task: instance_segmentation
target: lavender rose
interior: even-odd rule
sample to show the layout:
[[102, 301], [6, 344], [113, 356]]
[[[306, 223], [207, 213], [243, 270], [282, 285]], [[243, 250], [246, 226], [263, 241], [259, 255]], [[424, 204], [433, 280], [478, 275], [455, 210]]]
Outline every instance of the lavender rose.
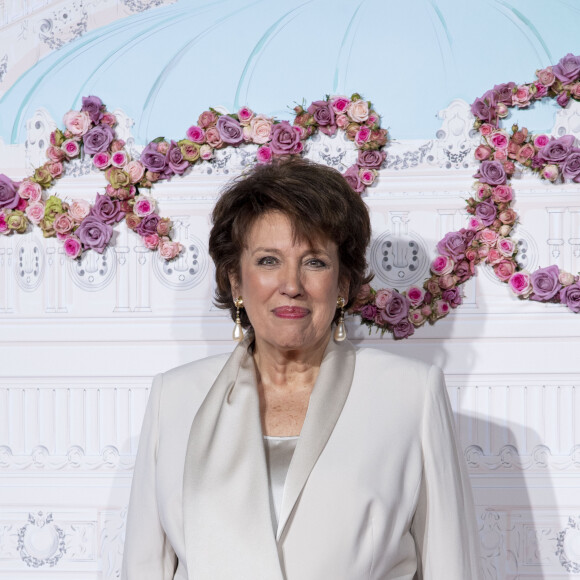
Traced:
[[154, 173], [164, 174], [168, 171], [166, 155], [159, 152], [156, 142], [150, 142], [143, 150], [140, 157], [140, 162], [144, 165], [146, 169]]
[[92, 155], [106, 151], [114, 138], [114, 133], [111, 127], [107, 125], [97, 125], [86, 133], [83, 138], [85, 152]]
[[238, 121], [228, 115], [223, 115], [218, 118], [217, 124], [217, 128], [222, 141], [225, 143], [232, 145], [239, 145], [243, 140], [243, 129]]
[[490, 226], [494, 221], [496, 217], [497, 213], [497, 209], [495, 205], [491, 200], [487, 200], [480, 203], [476, 206], [475, 210], [475, 214], [481, 221], [485, 226]]
[[580, 312], [580, 283], [576, 283], [565, 287], [561, 289], [560, 294], [560, 302], [564, 304], [570, 308], [573, 312], [578, 313]]
[[510, 106], [512, 105], [512, 101], [513, 89], [516, 86], [514, 82], [508, 82], [493, 86], [493, 90], [496, 96], [497, 102]]
[[542, 301], [547, 301], [551, 299], [561, 290], [562, 286], [559, 280], [559, 269], [557, 265], [553, 265], [548, 267], [539, 269], [531, 274], [531, 282], [533, 290], [531, 300]]
[[395, 325], [407, 318], [409, 311], [410, 303], [406, 296], [403, 295], [396, 291], [393, 291], [387, 301], [384, 309], [378, 314], [384, 322]]
[[408, 337], [414, 334], [414, 326], [407, 317], [395, 325], [394, 324], [392, 329], [393, 333], [395, 339], [403, 339]]
[[82, 104], [81, 111], [87, 112], [92, 122], [95, 124], [99, 123], [103, 116], [102, 110], [103, 106], [101, 99], [95, 96], [82, 97]]
[[497, 161], [483, 161], [478, 172], [474, 176], [482, 182], [494, 186], [506, 184], [507, 176], [505, 170], [501, 162]]
[[331, 103], [324, 101], [315, 101], [308, 107], [307, 112], [314, 117], [314, 119], [319, 126], [320, 131], [328, 135], [335, 135], [337, 128], [335, 121], [335, 113]]
[[568, 179], [572, 179], [578, 183], [580, 180], [580, 148], [573, 148], [561, 167], [562, 173], [563, 176]]
[[464, 235], [460, 232], [448, 232], [443, 239], [438, 242], [437, 246], [437, 250], [439, 254], [448, 256], [456, 260], [463, 258], [465, 254], [467, 244]]
[[271, 138], [270, 147], [273, 153], [277, 155], [293, 154], [300, 153], [304, 149], [300, 139], [302, 134], [300, 128], [290, 125], [290, 123], [285, 120], [274, 126], [271, 131]]
[[121, 208], [121, 203], [117, 200], [112, 200], [109, 196], [98, 194], [94, 205], [91, 209], [89, 215], [106, 224], [111, 225], [121, 220], [125, 216], [125, 212]]
[[184, 159], [183, 154], [181, 148], [175, 141], [171, 141], [171, 143], [167, 152], [166, 156], [168, 167], [173, 173], [180, 175], [184, 173], [189, 166], [188, 161]]
[[358, 165], [355, 164], [350, 167], [347, 170], [343, 175], [343, 176], [347, 182], [356, 193], [360, 193], [365, 190], [365, 186], [362, 182], [359, 175], [360, 169]]
[[568, 84], [577, 79], [580, 75], [580, 56], [576, 56], [571, 53], [569, 53], [561, 59], [558, 64], [553, 66], [552, 69], [553, 74], [564, 84]]
[[496, 97], [495, 96], [494, 91], [487, 91], [481, 98], [477, 98], [471, 106], [471, 111], [474, 116], [478, 117], [481, 121], [490, 122], [495, 118]]
[[375, 318], [377, 314], [377, 310], [376, 306], [369, 304], [367, 304], [361, 309], [360, 314], [363, 319], [368, 320], [374, 321]]
[[102, 254], [112, 236], [113, 231], [113, 227], [100, 221], [93, 216], [88, 216], [80, 225], [75, 232], [75, 234], [79, 239], [85, 248], [92, 249]]
[[454, 287], [443, 291], [442, 295], [442, 299], [448, 302], [452, 308], [456, 308], [458, 306], [462, 303], [462, 296], [460, 291], [458, 287]]
[[0, 209], [16, 209], [20, 201], [20, 197], [14, 183], [9, 177], [3, 174], [0, 174]]
[[377, 169], [380, 167], [386, 158], [386, 152], [382, 151], [374, 150], [359, 150], [357, 164], [361, 167], [365, 167]]
[[139, 234], [143, 237], [149, 235], [156, 233], [160, 218], [157, 214], [152, 213], [143, 218], [135, 230]]
[[572, 151], [574, 142], [574, 136], [570, 135], [565, 135], [557, 139], [552, 139], [537, 153], [539, 154], [535, 157], [544, 163], [555, 164], [563, 163]]

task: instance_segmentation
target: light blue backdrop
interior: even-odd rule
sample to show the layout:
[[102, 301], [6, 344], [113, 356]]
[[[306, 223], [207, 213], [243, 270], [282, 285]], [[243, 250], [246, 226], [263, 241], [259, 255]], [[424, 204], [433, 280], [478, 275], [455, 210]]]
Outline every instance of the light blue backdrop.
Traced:
[[[179, 139], [207, 106], [223, 105], [232, 111], [245, 104], [259, 112], [290, 119], [290, 107], [304, 99], [308, 103], [329, 94], [348, 94], [357, 91], [373, 101], [393, 139], [432, 138], [439, 126], [437, 112], [458, 97], [470, 102], [495, 84], [507, 81], [532, 82], [535, 70], [556, 62], [568, 52], [580, 55], [580, 3], [575, 0], [410, 0], [277, 0], [181, 0], [174, 4], [132, 16], [87, 34], [44, 58], [13, 85], [0, 101], [0, 135], [6, 142], [17, 143], [25, 141], [25, 122], [39, 106], [45, 107], [58, 123], [69, 108], [79, 108], [82, 95], [96, 94], [112, 109], [121, 108], [137, 121], [134, 133], [141, 144], [159, 135]], [[517, 111], [512, 118], [537, 131], [550, 129], [556, 107], [552, 102], [530, 113]]]

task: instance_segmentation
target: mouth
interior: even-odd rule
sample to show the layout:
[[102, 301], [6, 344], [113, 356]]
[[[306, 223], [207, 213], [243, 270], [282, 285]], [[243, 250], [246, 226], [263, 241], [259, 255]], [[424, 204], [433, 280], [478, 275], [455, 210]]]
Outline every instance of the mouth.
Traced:
[[274, 315], [280, 318], [291, 319], [298, 319], [306, 317], [310, 312], [308, 309], [296, 306], [283, 306], [281, 307], [275, 308], [271, 311], [275, 314]]

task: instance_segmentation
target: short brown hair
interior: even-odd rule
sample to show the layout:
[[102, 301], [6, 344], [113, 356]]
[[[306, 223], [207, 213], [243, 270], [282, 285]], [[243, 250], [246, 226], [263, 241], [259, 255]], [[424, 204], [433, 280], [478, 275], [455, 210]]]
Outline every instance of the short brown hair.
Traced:
[[[368, 208], [337, 170], [302, 158], [289, 158], [258, 165], [230, 182], [223, 191], [212, 212], [212, 227], [209, 240], [209, 252], [215, 264], [217, 286], [214, 303], [220, 308], [229, 309], [234, 320], [236, 315], [229, 275], [240, 278], [240, 259], [247, 235], [256, 219], [270, 212], [279, 212], [289, 218], [296, 239], [311, 240], [321, 236], [337, 243], [340, 266], [339, 278], [349, 281], [349, 291], [347, 307], [351, 305], [361, 287], [373, 277], [367, 274], [366, 250], [370, 241], [371, 231]], [[243, 309], [240, 314], [243, 327], [251, 326], [246, 313]]]

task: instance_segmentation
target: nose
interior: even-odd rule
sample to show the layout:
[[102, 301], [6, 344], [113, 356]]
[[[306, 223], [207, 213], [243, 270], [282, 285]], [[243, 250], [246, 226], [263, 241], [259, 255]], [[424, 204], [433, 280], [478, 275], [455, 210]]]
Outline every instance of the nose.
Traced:
[[300, 266], [295, 264], [286, 264], [285, 267], [280, 270], [279, 289], [280, 293], [291, 298], [297, 298], [303, 295], [304, 291], [301, 275]]

